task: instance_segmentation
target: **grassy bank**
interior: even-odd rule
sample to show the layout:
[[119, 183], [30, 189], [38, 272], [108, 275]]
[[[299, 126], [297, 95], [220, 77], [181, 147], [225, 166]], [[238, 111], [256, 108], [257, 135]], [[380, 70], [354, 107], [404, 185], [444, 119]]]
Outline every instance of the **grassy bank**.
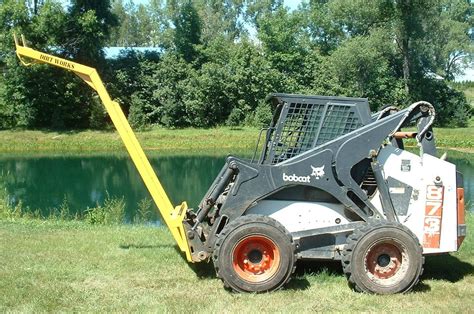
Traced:
[[[246, 152], [254, 150], [259, 130], [252, 128], [233, 129], [221, 127], [212, 129], [182, 129], [176, 130], [157, 128], [136, 133], [139, 140], [144, 149], [148, 151], [159, 151], [165, 153], [185, 153], [226, 154], [234, 152]], [[22, 153], [27, 152], [41, 153], [58, 152], [71, 152], [75, 153], [126, 151], [117, 132], [113, 131], [88, 131], [57, 132], [47, 131], [0, 131], [0, 152]]]
[[[474, 238], [471, 231], [459, 253], [427, 258], [422, 279], [414, 292], [403, 295], [375, 296], [356, 293], [349, 289], [338, 264], [298, 265], [296, 278], [282, 291], [261, 295], [229, 293], [223, 289], [220, 281], [215, 278], [212, 269], [204, 267], [191, 268], [179, 255], [169, 233], [164, 229], [141, 225], [92, 226], [82, 222], [45, 221], [29, 219], [0, 220], [0, 311], [26, 311], [31, 312], [56, 311], [99, 312], [106, 311], [201, 312], [323, 312], [327, 311], [440, 312], [465, 312], [474, 307], [472, 292], [474, 288]], [[474, 215], [468, 217], [469, 226], [474, 228]]]
[[[211, 129], [184, 129], [174, 130], [159, 128], [137, 132], [137, 136], [144, 148], [149, 151], [156, 151], [167, 154], [183, 153], [216, 154], [227, 154], [253, 151], [260, 131], [255, 128], [232, 129], [224, 127]], [[21, 153], [45, 153], [58, 152], [79, 153], [124, 151], [123, 145], [117, 133], [113, 131], [80, 131], [74, 132], [32, 131], [0, 131], [0, 152]], [[469, 151], [474, 151], [474, 122], [467, 128], [459, 128], [455, 129], [439, 128], [435, 130], [437, 145], [441, 147], [458, 148]]]

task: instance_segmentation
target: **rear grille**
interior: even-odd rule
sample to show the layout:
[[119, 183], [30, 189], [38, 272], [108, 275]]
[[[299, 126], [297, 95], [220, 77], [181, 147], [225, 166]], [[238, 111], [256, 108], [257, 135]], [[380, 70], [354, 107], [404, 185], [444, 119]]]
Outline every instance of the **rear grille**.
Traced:
[[[329, 98], [321, 96], [303, 96], [299, 97], [280, 97], [282, 107], [279, 118], [275, 121], [269, 143], [267, 143], [268, 153], [265, 159], [272, 164], [279, 163], [350, 132], [366, 124], [370, 119], [367, 100], [363, 99], [354, 99], [333, 97]], [[367, 110], [360, 110], [357, 105], [365, 105]], [[361, 118], [361, 111], [367, 114]]]

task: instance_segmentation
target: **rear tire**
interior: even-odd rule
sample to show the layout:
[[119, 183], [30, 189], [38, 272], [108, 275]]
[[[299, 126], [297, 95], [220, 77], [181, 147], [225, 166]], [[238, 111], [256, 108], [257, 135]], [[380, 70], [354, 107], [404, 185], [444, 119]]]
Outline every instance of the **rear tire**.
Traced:
[[224, 282], [224, 286], [238, 292], [265, 292], [277, 290], [288, 282], [295, 268], [295, 248], [290, 233], [279, 223], [270, 217], [258, 215], [248, 215], [237, 218], [224, 227], [218, 237], [213, 254], [213, 259], [217, 275]]
[[365, 227], [354, 231], [348, 238], [347, 244], [343, 252], [342, 265], [349, 282], [356, 291], [377, 294], [390, 294], [407, 292], [417, 283], [423, 270], [424, 257], [422, 255], [422, 248], [416, 236], [406, 227], [398, 223], [381, 222], [374, 224], [369, 224]]

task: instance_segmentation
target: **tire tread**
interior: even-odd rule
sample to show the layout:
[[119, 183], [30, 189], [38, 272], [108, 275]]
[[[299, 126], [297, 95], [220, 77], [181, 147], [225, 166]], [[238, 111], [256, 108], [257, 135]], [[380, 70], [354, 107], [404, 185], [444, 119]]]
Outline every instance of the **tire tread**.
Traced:
[[238, 227], [244, 224], [254, 223], [256, 222], [269, 225], [277, 229], [283, 233], [290, 239], [293, 253], [293, 263], [291, 271], [278, 287], [270, 291], [279, 290], [289, 282], [296, 269], [296, 261], [297, 257], [296, 252], [296, 246], [291, 235], [281, 223], [267, 216], [259, 215], [255, 215], [250, 215], [242, 216], [230, 222], [225, 226], [217, 237], [213, 251], [212, 258], [217, 277], [222, 280], [225, 289], [234, 291], [235, 292], [244, 292], [235, 288], [229, 283], [225, 279], [222, 275], [219, 268], [219, 256], [222, 245], [229, 233]]
[[361, 287], [355, 282], [351, 267], [352, 255], [356, 246], [361, 238], [367, 233], [380, 228], [387, 227], [391, 227], [401, 229], [414, 239], [416, 240], [417, 246], [417, 254], [421, 254], [421, 266], [415, 280], [400, 293], [404, 293], [410, 291], [419, 281], [420, 277], [424, 270], [424, 265], [425, 259], [422, 254], [423, 250], [415, 234], [409, 229], [400, 223], [381, 221], [379, 222], [374, 222], [368, 223], [362, 228], [355, 229], [352, 234], [348, 236], [346, 245], [342, 253], [341, 261], [344, 273], [348, 281], [349, 286], [358, 292], [374, 293], [362, 287]]

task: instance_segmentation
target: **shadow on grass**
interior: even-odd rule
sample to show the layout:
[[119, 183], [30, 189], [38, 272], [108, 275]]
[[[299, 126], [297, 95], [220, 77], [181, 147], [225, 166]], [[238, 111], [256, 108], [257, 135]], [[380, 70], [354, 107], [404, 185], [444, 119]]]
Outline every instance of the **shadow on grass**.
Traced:
[[423, 292], [423, 293], [431, 291], [431, 287], [430, 286], [426, 284], [421, 281], [419, 281], [413, 288], [411, 291], [414, 292]]
[[145, 249], [162, 248], [169, 248], [174, 246], [172, 245], [150, 245], [132, 244], [121, 244], [120, 243], [119, 248], [124, 249]]
[[443, 255], [433, 256], [427, 256], [425, 261], [424, 270], [421, 279], [442, 280], [448, 281], [454, 283], [461, 280], [465, 277], [469, 275], [474, 275], [474, 266], [469, 263], [459, 260], [457, 257], [447, 254]]
[[427, 280], [434, 280], [447, 281], [453, 283], [460, 281], [466, 276], [474, 274], [474, 266], [460, 260], [456, 257], [448, 254], [443, 255], [431, 256], [425, 256], [424, 271], [420, 279], [420, 281], [413, 289], [413, 291], [420, 292], [427, 292], [431, 291], [431, 287], [422, 281]]
[[195, 272], [196, 276], [200, 279], [214, 279], [216, 278], [216, 274], [213, 263], [211, 262], [205, 263], [207, 262], [202, 262], [204, 263], [190, 263], [188, 264], [190, 268], [191, 269]]
[[329, 275], [334, 276], [344, 276], [344, 275], [340, 261], [306, 261], [302, 260], [297, 262], [297, 267], [295, 273], [296, 276], [303, 276], [307, 274], [314, 274], [316, 275], [323, 272]]
[[104, 128], [100, 128], [96, 129], [92, 128], [86, 129], [74, 129], [54, 128], [41, 128], [37, 130], [41, 132], [44, 134], [46, 134], [54, 132], [58, 133], [58, 135], [73, 135], [78, 134], [82, 132], [89, 131], [99, 131], [105, 133], [112, 133], [116, 132], [116, 129], [112, 126], [105, 126]]
[[[456, 257], [448, 254], [432, 256], [425, 256], [424, 272], [420, 278], [420, 282], [413, 288], [413, 291], [420, 292], [428, 292], [432, 289], [429, 285], [423, 282], [425, 280], [434, 280], [447, 281], [453, 283], [457, 282], [470, 275], [474, 275], [474, 266], [469, 263], [462, 261]], [[310, 274], [318, 275], [323, 273], [332, 276], [339, 276], [343, 277], [344, 275], [340, 262], [336, 261], [319, 262], [301, 261], [297, 263], [296, 276], [304, 278], [305, 275]], [[296, 279], [294, 285], [301, 285]], [[290, 281], [289, 288], [291, 285]]]
[[[210, 263], [190, 264], [189, 263], [189, 267], [195, 272], [196, 276], [200, 279], [215, 279], [217, 278], [215, 270], [212, 262], [208, 262]], [[300, 278], [293, 276], [289, 283], [282, 288], [285, 290], [304, 290], [310, 287], [310, 283], [304, 277]], [[225, 289], [231, 292], [231, 289], [227, 288]]]
[[[194, 271], [194, 272], [199, 279], [213, 279], [217, 278], [214, 266], [212, 261], [207, 263], [203, 262], [204, 263], [188, 263], [189, 268]], [[293, 276], [289, 283], [282, 289], [287, 290], [304, 290], [308, 288], [311, 284], [303, 277]]]
[[311, 261], [299, 260], [296, 265], [296, 270], [294, 275], [290, 282], [286, 285], [285, 289], [292, 290], [305, 290], [309, 288], [311, 284], [309, 282], [306, 278], [307, 275], [316, 275], [323, 274], [327, 276], [343, 277], [344, 276], [341, 265], [339, 261]]
[[287, 285], [282, 288], [285, 290], [305, 290], [309, 288], [311, 286], [310, 285], [309, 281], [305, 278], [297, 277], [293, 277]]
[[[461, 280], [468, 275], [474, 275], [474, 266], [469, 263], [462, 261], [456, 257], [448, 254], [442, 254], [444, 255], [428, 256], [425, 257], [424, 271], [420, 279], [423, 280], [444, 280], [454, 283]], [[299, 261], [297, 265], [296, 274], [298, 276], [303, 276], [310, 273], [313, 274], [326, 273], [333, 276], [344, 276], [343, 270], [339, 261], [327, 261], [321, 262], [303, 261]]]
[[[216, 278], [216, 274], [212, 261], [208, 262], [194, 263], [187, 262], [188, 267], [194, 272], [199, 279], [212, 279]], [[174, 246], [174, 247], [181, 257], [186, 261], [186, 257], [184, 253], [181, 251], [177, 245]]]

